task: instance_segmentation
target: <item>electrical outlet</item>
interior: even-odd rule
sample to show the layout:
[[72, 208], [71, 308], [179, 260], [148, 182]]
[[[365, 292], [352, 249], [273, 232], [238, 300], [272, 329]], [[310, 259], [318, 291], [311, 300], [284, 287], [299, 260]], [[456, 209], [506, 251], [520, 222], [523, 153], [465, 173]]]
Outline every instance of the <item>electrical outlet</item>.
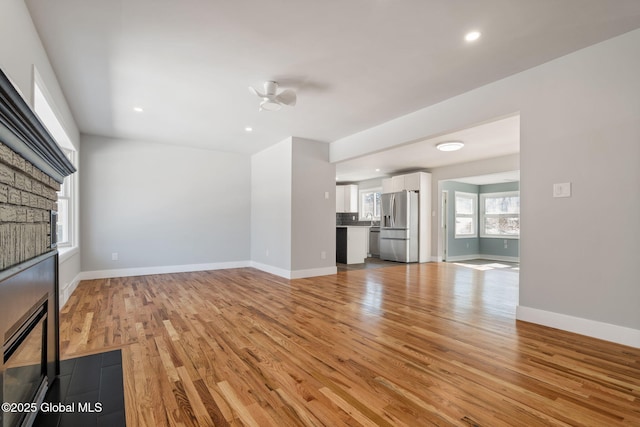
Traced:
[[504, 240], [504, 248], [507, 249], [508, 247], [508, 241], [506, 240]]
[[111, 257], [112, 261], [117, 261], [119, 258], [119, 254], [116, 252], [115, 252], [111, 254]]
[[324, 259], [322, 260], [326, 259], [326, 251], [321, 251], [320, 257], [322, 258], [320, 259]]
[[265, 253], [266, 257], [269, 257], [269, 249], [266, 249]]

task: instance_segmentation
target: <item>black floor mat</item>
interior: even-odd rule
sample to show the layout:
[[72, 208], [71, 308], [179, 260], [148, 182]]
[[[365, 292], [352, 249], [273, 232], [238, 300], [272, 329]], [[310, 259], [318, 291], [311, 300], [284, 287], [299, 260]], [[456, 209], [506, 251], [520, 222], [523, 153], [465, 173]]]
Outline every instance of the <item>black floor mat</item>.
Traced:
[[59, 378], [51, 385], [43, 403], [41, 411], [35, 419], [34, 426], [53, 427], [82, 427], [97, 426], [126, 427], [121, 350], [116, 350], [108, 352], [61, 361]]

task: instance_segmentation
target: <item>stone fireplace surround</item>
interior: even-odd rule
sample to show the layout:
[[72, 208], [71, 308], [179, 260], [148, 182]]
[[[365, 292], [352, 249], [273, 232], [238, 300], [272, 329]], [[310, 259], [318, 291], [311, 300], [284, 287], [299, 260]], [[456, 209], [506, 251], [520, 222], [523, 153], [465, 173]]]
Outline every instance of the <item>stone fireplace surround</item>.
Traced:
[[[8, 365], [5, 360], [24, 326], [36, 312], [44, 310], [46, 318], [45, 337], [42, 341], [44, 351], [42, 371], [43, 384], [52, 383], [59, 373], [58, 266], [58, 255], [55, 245], [55, 225], [51, 220], [56, 210], [57, 192], [65, 177], [76, 171], [43, 125], [4, 73], [0, 69], [0, 335], [2, 339], [4, 356], [0, 361], [0, 401], [5, 402], [5, 390], [12, 391], [12, 383], [8, 382]], [[5, 425], [3, 413], [0, 411], [0, 424]], [[25, 416], [20, 422], [29, 422], [29, 417]]]

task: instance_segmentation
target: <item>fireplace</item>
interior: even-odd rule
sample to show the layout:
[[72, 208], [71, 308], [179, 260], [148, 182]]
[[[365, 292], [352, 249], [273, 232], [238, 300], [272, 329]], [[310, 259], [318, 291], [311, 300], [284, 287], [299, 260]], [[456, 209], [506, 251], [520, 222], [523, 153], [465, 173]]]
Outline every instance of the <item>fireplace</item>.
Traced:
[[28, 426], [32, 424], [48, 386], [59, 373], [59, 340], [58, 253], [56, 249], [55, 221], [57, 206], [57, 193], [65, 177], [76, 171], [43, 125], [4, 73], [0, 70], [0, 336], [3, 350], [0, 362], [0, 401], [4, 404], [0, 416], [0, 427]]
[[33, 308], [33, 313], [22, 323], [11, 328], [10, 332], [15, 330], [3, 345], [3, 361], [4, 365], [3, 386], [3, 401], [15, 405], [14, 411], [5, 411], [3, 423], [3, 427], [10, 427], [20, 425], [31, 425], [37, 412], [35, 411], [43, 400], [48, 386], [47, 367], [47, 309], [46, 301]]
[[0, 366], [0, 402], [14, 404], [13, 410], [0, 413], [0, 427], [29, 426], [37, 414], [37, 411], [25, 410], [26, 404], [37, 409], [45, 394], [48, 386], [54, 380], [59, 372], [59, 357], [57, 319], [58, 298], [57, 294], [58, 256], [56, 250], [0, 272], [0, 335], [3, 339], [3, 357]]

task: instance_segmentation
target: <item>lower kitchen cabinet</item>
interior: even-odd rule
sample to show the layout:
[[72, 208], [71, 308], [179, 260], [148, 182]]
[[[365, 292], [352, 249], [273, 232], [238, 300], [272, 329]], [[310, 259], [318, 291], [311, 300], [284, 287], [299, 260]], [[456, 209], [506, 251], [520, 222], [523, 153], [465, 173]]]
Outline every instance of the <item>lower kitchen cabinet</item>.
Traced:
[[346, 226], [341, 227], [339, 225], [336, 229], [336, 263], [353, 264], [364, 263], [367, 256], [368, 243], [369, 239], [369, 227], [353, 226], [352, 227]]

